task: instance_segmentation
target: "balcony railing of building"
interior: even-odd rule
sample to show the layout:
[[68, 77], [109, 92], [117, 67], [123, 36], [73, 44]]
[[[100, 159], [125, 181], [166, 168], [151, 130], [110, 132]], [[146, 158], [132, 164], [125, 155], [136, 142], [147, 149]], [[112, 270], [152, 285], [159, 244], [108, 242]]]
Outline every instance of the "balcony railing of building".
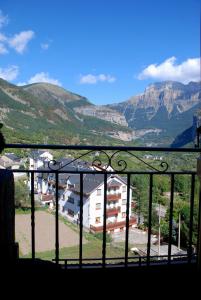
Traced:
[[111, 202], [120, 200], [121, 198], [121, 194], [119, 193], [115, 194], [108, 194], [107, 197], [107, 201], [110, 202], [111, 200]]
[[118, 214], [120, 211], [120, 207], [116, 207], [114, 208], [108, 208], [106, 213], [108, 217], [111, 216], [118, 215]]
[[[76, 260], [78, 268], [83, 268], [88, 261], [87, 266], [94, 266], [94, 261], [98, 261], [100, 266], [104, 268], [111, 265], [110, 262], [113, 261], [113, 265], [118, 265], [118, 261], [123, 259], [122, 267], [137, 266], [145, 265], [148, 267], [152, 264], [166, 264], [171, 265], [173, 261], [177, 261], [188, 264], [196, 264], [200, 267], [201, 242], [200, 233], [200, 206], [201, 192], [199, 191], [198, 199], [195, 199], [195, 189], [196, 181], [201, 172], [195, 169], [191, 170], [174, 170], [174, 162], [172, 162], [173, 166], [169, 166], [165, 159], [157, 165], [157, 161], [151, 162], [142, 158], [145, 153], [162, 153], [165, 158], [174, 152], [174, 156], [186, 153], [191, 155], [195, 154], [194, 160], [196, 161], [197, 157], [200, 153], [200, 148], [195, 148], [191, 149], [187, 148], [127, 147], [105, 146], [75, 146], [53, 145], [17, 144], [6, 144], [4, 148], [10, 151], [14, 149], [29, 151], [32, 149], [61, 150], [77, 152], [77, 156], [71, 160], [75, 163], [78, 160], [91, 157], [91, 167], [104, 165], [104, 169], [100, 168], [88, 169], [64, 170], [64, 166], [60, 167], [56, 161], [49, 161], [49, 170], [33, 170], [25, 169], [1, 170], [1, 226], [5, 230], [3, 236], [1, 231], [1, 252], [7, 253], [8, 258], [17, 259], [16, 248], [14, 237], [14, 229], [13, 216], [14, 202], [11, 191], [6, 187], [8, 180], [12, 181], [11, 173], [15, 174], [23, 172], [29, 176], [30, 184], [31, 212], [31, 259], [34, 263], [36, 257], [35, 212], [34, 184], [36, 173], [46, 174], [55, 174], [55, 256], [53, 261], [57, 265], [65, 268], [70, 260], [74, 266]], [[79, 216], [79, 255], [78, 259], [60, 258], [59, 210], [59, 175], [64, 173], [73, 174], [79, 174], [79, 193], [80, 197]], [[87, 258], [83, 256], [83, 237], [85, 228], [83, 223], [84, 189], [84, 176], [87, 174], [98, 174], [102, 175], [104, 188], [103, 226], [98, 227], [89, 225], [93, 232], [102, 232], [102, 254], [101, 258]], [[129, 239], [131, 225], [136, 224], [136, 217], [130, 217], [131, 211], [131, 200], [130, 189], [133, 176], [146, 176], [148, 179], [148, 197], [147, 224], [146, 228], [147, 236], [146, 256], [130, 255], [130, 244]], [[154, 199], [154, 193], [153, 186], [154, 178], [159, 175], [162, 176], [168, 176], [170, 183], [170, 194], [168, 212], [168, 250], [166, 255], [151, 255], [152, 241], [151, 243]], [[172, 253], [173, 240], [172, 242], [174, 205], [175, 199], [175, 180], [176, 176], [186, 176], [190, 179], [189, 200], [189, 219], [188, 223], [189, 227], [186, 250], [186, 254], [180, 254], [176, 255]], [[107, 195], [107, 185], [108, 176], [117, 175], [127, 177], [126, 202], [126, 207], [125, 222], [107, 224], [107, 204], [108, 200], [115, 201], [109, 197], [120, 197], [117, 195]], [[124, 257], [107, 257], [107, 231], [118, 228], [124, 228], [125, 237], [124, 242]], [[138, 162], [142, 167], [136, 170], [129, 168], [130, 158]], [[194, 227], [195, 200], [198, 201], [198, 224]], [[196, 235], [197, 241], [193, 245], [193, 235]], [[107, 171], [107, 167], [110, 167], [110, 171]], [[97, 159], [97, 152], [100, 156]], [[117, 158], [120, 153], [120, 159]], [[124, 153], [124, 159], [121, 158]]]

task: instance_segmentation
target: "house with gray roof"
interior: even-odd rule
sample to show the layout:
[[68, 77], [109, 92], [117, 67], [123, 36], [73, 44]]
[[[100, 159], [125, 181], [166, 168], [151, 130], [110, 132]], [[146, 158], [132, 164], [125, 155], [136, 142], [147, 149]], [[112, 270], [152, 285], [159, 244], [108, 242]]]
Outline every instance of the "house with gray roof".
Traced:
[[[73, 222], [79, 224], [80, 219], [80, 201], [83, 196], [83, 226], [87, 229], [94, 233], [103, 231], [104, 215], [104, 201], [106, 201], [106, 229], [108, 233], [116, 232], [125, 230], [126, 222], [127, 192], [127, 183], [124, 178], [117, 175], [107, 175], [106, 188], [107, 190], [106, 195], [106, 199], [104, 199], [104, 189], [105, 187], [103, 174], [91, 173], [93, 174], [83, 174], [83, 180], [82, 189], [81, 191], [80, 174], [69, 174], [65, 191], [59, 201], [59, 212]], [[131, 216], [132, 186], [129, 189], [130, 196], [129, 207], [129, 226], [136, 226], [136, 219]]]

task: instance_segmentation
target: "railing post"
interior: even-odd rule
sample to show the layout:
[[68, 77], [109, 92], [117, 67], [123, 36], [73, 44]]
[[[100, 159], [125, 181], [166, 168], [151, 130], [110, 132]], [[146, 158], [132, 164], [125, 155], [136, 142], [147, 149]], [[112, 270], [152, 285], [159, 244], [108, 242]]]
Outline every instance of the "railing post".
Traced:
[[5, 264], [13, 263], [18, 257], [18, 246], [15, 242], [15, 213], [14, 190], [14, 181], [13, 174], [11, 170], [1, 169], [0, 172], [0, 259], [1, 263], [7, 263]]
[[197, 174], [199, 178], [200, 182], [199, 200], [199, 208], [198, 225], [198, 235], [197, 252], [197, 261], [198, 271], [201, 271], [201, 154], [200, 156], [197, 160]]

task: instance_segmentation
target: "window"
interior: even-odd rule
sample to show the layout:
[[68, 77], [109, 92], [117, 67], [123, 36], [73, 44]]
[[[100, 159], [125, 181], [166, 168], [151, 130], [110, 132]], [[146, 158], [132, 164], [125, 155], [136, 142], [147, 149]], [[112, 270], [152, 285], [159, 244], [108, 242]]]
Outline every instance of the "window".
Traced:
[[80, 200], [77, 201], [77, 206], [80, 207]]
[[95, 222], [96, 224], [100, 223], [100, 217], [96, 217]]
[[124, 186], [126, 185], [122, 186], [122, 192], [126, 192], [126, 186]]
[[122, 205], [126, 205], [127, 203], [127, 199], [122, 199]]
[[125, 218], [126, 217], [126, 213], [124, 212], [122, 212], [122, 218]]
[[101, 208], [101, 203], [96, 203], [96, 210], [102, 209]]
[[98, 196], [101, 195], [101, 189], [97, 189], [97, 194]]
[[68, 202], [74, 204], [74, 198], [69, 196], [68, 198]]

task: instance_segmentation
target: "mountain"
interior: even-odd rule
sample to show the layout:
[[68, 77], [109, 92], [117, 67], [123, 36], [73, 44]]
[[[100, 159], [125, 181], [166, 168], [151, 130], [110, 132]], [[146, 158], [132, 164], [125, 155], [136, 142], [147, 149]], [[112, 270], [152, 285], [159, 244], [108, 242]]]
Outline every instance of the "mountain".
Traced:
[[0, 79], [0, 122], [4, 123], [4, 132], [7, 141], [12, 142], [84, 144], [106, 144], [110, 145], [133, 144], [137, 140], [138, 145], [147, 146], [158, 146], [183, 145], [188, 140], [192, 140], [195, 135], [195, 124], [192, 125], [193, 118], [201, 107], [201, 91], [199, 82], [191, 82], [187, 85], [178, 82], [170, 81], [166, 81], [149, 85], [142, 94], [134, 96], [126, 101], [110, 105], [98, 106], [93, 104], [85, 97], [68, 91], [61, 87], [47, 83], [36, 83], [20, 87], [9, 83], [7, 81]]
[[134, 138], [141, 138], [141, 143], [149, 145], [170, 145], [176, 136], [191, 126], [193, 116], [200, 107], [201, 99], [201, 95], [200, 82], [191, 82], [187, 85], [178, 82], [170, 81], [165, 81], [163, 82], [155, 83], [148, 86], [142, 94], [132, 97], [126, 101], [110, 105], [108, 107], [122, 113], [125, 117], [129, 127], [133, 129], [135, 133]]
[[[11, 84], [4, 80], [0, 79], [0, 120], [4, 125], [4, 132], [7, 142], [31, 142], [44, 143], [87, 144], [122, 144], [122, 142], [132, 140], [132, 130], [125, 126], [121, 126], [121, 122], [110, 122], [106, 119], [93, 116], [86, 116], [75, 110], [81, 107], [93, 107], [94, 105], [90, 103], [88, 99], [79, 95], [75, 94], [55, 85], [44, 83], [37, 83], [21, 87]], [[112, 115], [116, 115], [116, 120], [118, 120], [120, 114], [112, 110]], [[111, 114], [110, 108], [104, 110]]]
[[193, 119], [192, 126], [185, 130], [177, 136], [171, 145], [171, 147], [182, 147], [188, 145], [188, 144], [194, 146], [196, 141], [196, 129], [201, 126], [201, 109], [198, 109], [198, 110], [194, 116], [193, 115]]

